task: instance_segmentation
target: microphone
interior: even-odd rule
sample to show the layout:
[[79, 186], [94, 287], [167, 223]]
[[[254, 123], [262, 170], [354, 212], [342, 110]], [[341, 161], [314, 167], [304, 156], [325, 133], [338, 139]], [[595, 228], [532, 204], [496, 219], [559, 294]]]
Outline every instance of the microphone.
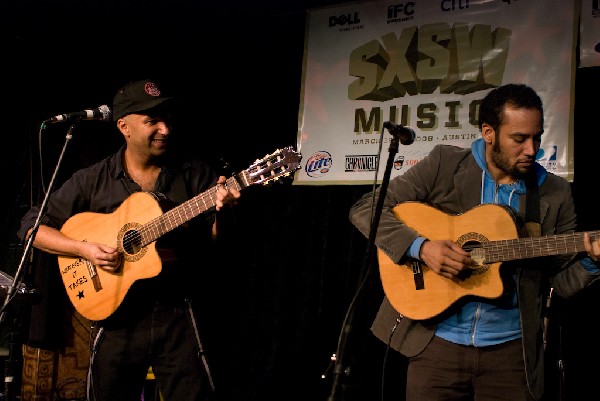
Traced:
[[399, 138], [400, 142], [404, 145], [409, 145], [413, 143], [415, 139], [416, 135], [415, 131], [411, 128], [407, 126], [403, 126], [398, 124], [396, 124], [390, 121], [385, 121], [383, 127], [387, 129], [392, 136]]
[[94, 109], [88, 109], [81, 111], [58, 115], [44, 121], [44, 123], [48, 123], [61, 122], [81, 119], [86, 120], [94, 120], [109, 121], [111, 118], [111, 112], [110, 108], [106, 105], [102, 105]]

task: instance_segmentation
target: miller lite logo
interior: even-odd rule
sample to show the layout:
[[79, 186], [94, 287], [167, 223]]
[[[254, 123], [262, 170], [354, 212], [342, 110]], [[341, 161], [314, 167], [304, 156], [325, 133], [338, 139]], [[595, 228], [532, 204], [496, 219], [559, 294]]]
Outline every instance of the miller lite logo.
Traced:
[[305, 167], [305, 171], [308, 176], [315, 178], [320, 177], [327, 173], [331, 169], [332, 163], [332, 157], [330, 153], [326, 151], [318, 151], [313, 154], [307, 161]]

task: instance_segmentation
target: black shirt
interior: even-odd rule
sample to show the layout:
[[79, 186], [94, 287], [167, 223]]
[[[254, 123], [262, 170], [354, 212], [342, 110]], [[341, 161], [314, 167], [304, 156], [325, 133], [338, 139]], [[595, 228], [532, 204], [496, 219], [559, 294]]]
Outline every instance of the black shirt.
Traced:
[[[202, 269], [202, 256], [211, 249], [211, 230], [215, 215], [213, 207], [200, 215], [182, 224], [156, 240], [156, 250], [168, 250], [169, 259], [161, 259], [161, 271], [156, 277], [140, 279], [133, 283], [118, 311], [127, 314], [122, 309], [134, 308], [138, 311], [141, 305], [150, 305], [154, 302], [179, 302], [184, 299], [192, 298], [196, 290], [195, 283]], [[77, 171], [57, 190], [52, 193], [48, 200], [47, 209], [40, 223], [59, 229], [70, 217], [83, 212], [112, 213], [135, 192], [140, 192], [141, 188], [126, 175], [123, 166], [124, 145], [118, 152], [95, 164]], [[199, 160], [173, 157], [166, 161], [158, 177], [154, 192], [158, 197], [161, 209], [165, 210], [207, 190], [215, 185], [218, 177], [215, 171], [207, 164]], [[28, 230], [33, 227], [40, 209], [39, 204], [27, 212], [22, 219], [18, 235], [23, 241]], [[119, 227], [115, 227], [115, 244], [118, 231]]]

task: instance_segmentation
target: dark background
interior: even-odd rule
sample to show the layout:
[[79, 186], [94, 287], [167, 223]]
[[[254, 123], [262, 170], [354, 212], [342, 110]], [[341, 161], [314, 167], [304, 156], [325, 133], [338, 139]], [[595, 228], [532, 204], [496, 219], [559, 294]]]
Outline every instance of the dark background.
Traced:
[[[110, 103], [116, 90], [129, 80], [153, 77], [177, 93], [186, 107], [182, 122], [190, 148], [217, 163], [224, 159], [237, 172], [274, 149], [296, 144], [306, 10], [339, 2], [320, 0], [266, 2], [149, 1], [75, 1], [52, 4], [28, 1], [7, 1], [0, 3], [0, 48], [3, 76], [2, 86], [4, 155], [1, 159], [4, 193], [0, 210], [0, 269], [14, 275], [24, 252], [15, 234], [22, 214], [34, 203], [40, 202], [65, 142], [69, 124], [54, 124], [39, 134], [40, 122], [52, 116]], [[216, 250], [217, 255], [197, 255], [207, 279], [198, 286], [205, 302], [201, 305], [203, 335], [217, 384], [228, 401], [308, 400], [381, 400], [383, 386], [386, 400], [403, 400], [404, 360], [393, 352], [386, 356], [384, 347], [371, 336], [368, 329], [382, 296], [377, 270], [365, 262], [366, 242], [347, 221], [349, 206], [372, 187], [356, 185], [324, 186], [293, 186], [289, 180], [273, 186], [248, 188], [238, 209], [238, 239]], [[568, 301], [554, 299], [549, 357], [549, 400], [568, 399], [598, 399], [597, 362], [600, 353], [596, 336], [598, 292], [597, 285]], [[600, 68], [577, 69], [575, 97], [575, 177], [572, 185], [582, 230], [599, 229], [600, 222], [593, 193], [598, 145], [597, 122]], [[56, 180], [58, 184], [80, 166], [86, 165], [115, 150], [122, 143], [112, 124], [85, 120], [76, 125]], [[335, 352], [342, 327], [350, 334], [342, 356], [349, 375], [333, 375], [330, 357]], [[357, 289], [362, 288], [349, 324], [343, 321]], [[557, 366], [559, 360], [565, 364], [565, 384], [560, 386]], [[37, 265], [25, 264], [24, 277], [32, 276]], [[358, 285], [366, 277], [364, 288]]]

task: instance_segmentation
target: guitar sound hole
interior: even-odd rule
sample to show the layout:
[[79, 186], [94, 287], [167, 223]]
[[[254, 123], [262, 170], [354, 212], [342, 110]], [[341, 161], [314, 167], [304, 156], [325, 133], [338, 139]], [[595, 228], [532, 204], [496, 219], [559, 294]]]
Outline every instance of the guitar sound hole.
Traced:
[[481, 241], [476, 240], [472, 239], [468, 239], [467, 241], [460, 243], [458, 243], [463, 249], [469, 252], [482, 247]]
[[141, 249], [141, 237], [138, 231], [134, 230], [126, 232], [123, 238], [123, 250], [128, 254], [132, 255], [138, 253]]
[[[472, 258], [481, 265], [484, 260], [484, 256], [482, 253], [483, 250], [481, 242], [476, 239], [469, 238], [464, 240], [467, 241], [461, 244], [463, 249], [470, 253], [470, 257]], [[478, 267], [473, 267], [473, 268], [465, 270], [459, 273], [458, 278], [462, 280], [465, 280], [475, 274], [478, 274]]]

